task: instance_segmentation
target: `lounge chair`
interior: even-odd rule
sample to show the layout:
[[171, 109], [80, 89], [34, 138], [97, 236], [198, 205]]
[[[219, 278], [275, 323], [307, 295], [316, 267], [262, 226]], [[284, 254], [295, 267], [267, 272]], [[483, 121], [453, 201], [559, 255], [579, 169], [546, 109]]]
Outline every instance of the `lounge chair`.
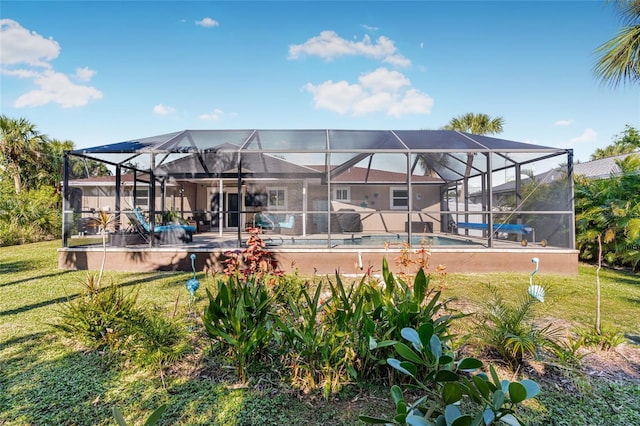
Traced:
[[276, 230], [276, 221], [267, 213], [263, 212], [259, 212], [254, 214], [253, 223], [253, 227], [258, 228], [262, 230]]
[[[532, 236], [533, 242], [535, 242], [535, 232], [534, 228], [528, 225], [524, 224], [511, 224], [493, 223], [493, 229], [494, 233], [501, 233], [514, 234], [526, 236]], [[478, 223], [460, 222], [456, 225], [458, 229], [463, 229], [488, 230], [488, 224], [484, 223]], [[525, 239], [525, 244], [522, 245], [526, 245], [526, 241]]]
[[295, 223], [295, 219], [294, 215], [287, 215], [286, 219], [284, 222], [280, 222], [278, 223], [280, 230], [281, 233], [286, 234], [293, 234], [294, 232]]
[[[156, 225], [153, 229], [154, 234], [159, 237], [161, 243], [169, 243], [192, 242], [193, 238], [193, 234], [196, 230], [196, 227], [191, 225], [173, 224], [167, 225]], [[151, 233], [151, 228], [144, 215], [140, 209], [136, 208], [131, 212], [127, 212], [126, 215], [130, 222], [136, 229], [139, 233], [145, 237]]]

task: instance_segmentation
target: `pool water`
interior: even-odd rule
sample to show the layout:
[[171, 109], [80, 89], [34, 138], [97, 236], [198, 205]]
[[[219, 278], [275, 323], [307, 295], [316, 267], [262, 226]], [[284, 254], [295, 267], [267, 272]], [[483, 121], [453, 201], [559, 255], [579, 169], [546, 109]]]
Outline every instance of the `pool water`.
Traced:
[[[392, 247], [401, 245], [407, 241], [407, 235], [395, 234], [397, 235], [368, 235], [333, 238], [331, 240], [332, 247], [339, 246], [375, 246], [384, 247], [386, 243]], [[443, 236], [431, 236], [413, 235], [411, 241], [411, 246], [419, 246], [423, 244], [427, 246], [457, 246], [462, 245], [469, 246], [478, 244], [469, 240], [454, 238]], [[318, 238], [284, 237], [285, 236], [267, 240], [267, 244], [272, 245], [298, 246], [319, 245], [328, 245], [327, 239], [323, 238]]]

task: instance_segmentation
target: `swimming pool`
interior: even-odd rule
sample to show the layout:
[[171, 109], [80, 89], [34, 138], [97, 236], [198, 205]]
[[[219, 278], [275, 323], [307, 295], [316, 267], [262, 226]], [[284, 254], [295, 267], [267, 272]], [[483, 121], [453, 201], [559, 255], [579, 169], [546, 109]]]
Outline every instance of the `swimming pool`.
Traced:
[[[354, 234], [349, 237], [340, 237], [331, 239], [331, 247], [348, 246], [356, 246], [385, 247], [385, 245], [392, 247], [401, 247], [407, 240], [407, 234], [373, 235], [356, 235]], [[423, 244], [426, 246], [477, 246], [479, 244], [467, 239], [449, 237], [437, 235], [433, 236], [413, 235], [411, 241], [411, 246], [417, 247]], [[328, 242], [326, 238], [312, 238], [281, 236], [274, 236], [265, 240], [268, 245], [295, 246], [317, 246], [322, 245], [327, 246]]]

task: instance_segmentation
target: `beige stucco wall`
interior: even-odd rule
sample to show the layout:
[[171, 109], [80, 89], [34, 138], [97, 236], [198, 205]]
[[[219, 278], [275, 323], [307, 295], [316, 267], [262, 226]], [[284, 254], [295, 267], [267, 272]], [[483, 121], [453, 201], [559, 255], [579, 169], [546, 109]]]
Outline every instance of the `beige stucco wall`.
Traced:
[[[445, 265], [449, 273], [513, 272], [531, 272], [531, 257], [540, 258], [541, 273], [558, 274], [578, 274], [578, 252], [574, 250], [530, 249], [457, 249], [433, 249], [430, 261], [432, 271], [438, 264]], [[106, 248], [106, 269], [116, 271], [156, 271], [160, 270], [191, 271], [190, 254], [196, 254], [196, 267], [198, 271], [221, 270], [220, 260], [223, 249], [212, 249], [182, 247], [180, 248]], [[272, 250], [284, 271], [290, 271], [294, 269], [303, 274], [333, 274], [337, 270], [346, 274], [359, 274], [363, 272], [358, 267], [358, 252], [362, 257], [364, 267], [372, 265], [374, 269], [379, 271], [384, 256], [388, 261], [392, 271], [398, 272], [398, 267], [391, 261], [401, 253], [397, 251], [377, 249], [369, 250], [341, 250], [322, 249], [313, 251], [291, 250]], [[101, 248], [60, 248], [58, 265], [60, 269], [96, 270], [100, 268], [103, 252]]]

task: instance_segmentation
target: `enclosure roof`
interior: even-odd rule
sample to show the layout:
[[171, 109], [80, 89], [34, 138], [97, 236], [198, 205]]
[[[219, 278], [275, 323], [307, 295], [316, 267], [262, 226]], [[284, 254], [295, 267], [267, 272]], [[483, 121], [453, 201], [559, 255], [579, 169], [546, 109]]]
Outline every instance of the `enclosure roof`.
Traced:
[[93, 147], [74, 150], [72, 154], [95, 156], [103, 154], [150, 153], [189, 153], [219, 149], [227, 151], [297, 152], [354, 151], [425, 152], [557, 152], [566, 150], [449, 130], [330, 130], [326, 129], [304, 130], [255, 130], [187, 130]]
[[247, 129], [243, 130], [188, 130], [71, 151], [71, 155], [92, 159], [116, 166], [120, 165], [136, 171], [153, 172], [157, 177], [200, 178], [247, 176], [280, 178], [325, 176], [330, 169], [328, 178], [334, 181], [342, 174], [357, 166], [373, 170], [400, 163], [398, 172], [407, 172], [407, 162], [402, 163], [399, 154], [406, 155], [411, 161], [411, 173], [417, 170], [446, 181], [453, 181], [487, 172], [488, 160], [493, 161], [491, 168], [495, 170], [567, 153], [571, 150], [531, 144], [449, 130], [332, 130], [328, 129], [268, 130]]

